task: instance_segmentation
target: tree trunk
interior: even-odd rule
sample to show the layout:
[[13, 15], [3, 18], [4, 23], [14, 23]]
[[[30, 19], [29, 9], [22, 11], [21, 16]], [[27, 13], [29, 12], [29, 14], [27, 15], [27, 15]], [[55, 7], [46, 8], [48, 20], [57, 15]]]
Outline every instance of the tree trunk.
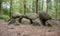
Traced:
[[40, 3], [41, 5], [41, 0], [39, 0], [38, 3], [38, 14], [41, 10], [41, 6]]
[[[59, 5], [58, 9], [59, 7], [58, 12], [60, 13], [60, 0], [58, 0], [58, 5], [59, 3], [58, 7]], [[59, 20], [60, 18], [60, 14], [57, 16], [59, 16]]]
[[55, 0], [56, 6], [55, 4], [56, 15], [56, 20], [57, 18], [57, 8], [58, 4], [57, 0]]
[[42, 10], [43, 12], [43, 8], [44, 0], [42, 0]]
[[26, 14], [26, 0], [24, 0], [24, 14]]
[[9, 15], [11, 19], [11, 15], [12, 7], [12, 0], [10, 0], [10, 12]]
[[48, 14], [48, 0], [46, 1], [47, 5], [46, 11]]
[[35, 0], [33, 0], [32, 7], [33, 12], [35, 12]]
[[38, 0], [36, 0], [36, 13], [38, 13]]
[[0, 0], [0, 11], [1, 13], [1, 9], [2, 5], [1, 7], [2, 3], [2, 0]]

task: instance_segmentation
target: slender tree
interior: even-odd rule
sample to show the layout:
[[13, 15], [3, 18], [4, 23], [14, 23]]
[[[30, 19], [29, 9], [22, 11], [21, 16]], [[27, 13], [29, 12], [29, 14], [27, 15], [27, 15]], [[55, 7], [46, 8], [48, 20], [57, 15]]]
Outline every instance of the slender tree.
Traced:
[[38, 0], [36, 0], [36, 13], [38, 13]]
[[24, 14], [26, 14], [26, 0], [24, 0]]
[[35, 12], [35, 0], [33, 0], [32, 7], [33, 12]]
[[48, 10], [52, 8], [51, 3], [52, 5], [51, 0], [48, 0], [46, 1], [47, 5], [46, 11], [48, 14]]
[[56, 15], [56, 20], [57, 18], [57, 8], [58, 4], [57, 0], [53, 0], [55, 1], [55, 5]]
[[51, 1], [53, 0], [49, 0], [49, 7], [47, 8], [52, 9], [54, 8], [51, 8], [55, 6], [53, 4], [55, 3]]
[[[59, 8], [58, 6], [59, 10], [59, 14], [60, 12], [60, 0], [58, 0], [58, 4]], [[59, 15], [59, 20], [60, 18], [60, 13]]]
[[48, 12], [48, 0], [46, 0], [47, 5], [46, 12]]
[[43, 12], [43, 8], [44, 0], [40, 0], [42, 1], [42, 10]]
[[1, 7], [2, 3], [2, 0], [0, 0], [0, 11], [1, 13], [1, 9], [2, 5]]
[[12, 1], [14, 0], [10, 0], [10, 12], [9, 15], [11, 19], [11, 15], [12, 7]]
[[41, 10], [41, 0], [39, 0], [38, 3], [38, 14]]

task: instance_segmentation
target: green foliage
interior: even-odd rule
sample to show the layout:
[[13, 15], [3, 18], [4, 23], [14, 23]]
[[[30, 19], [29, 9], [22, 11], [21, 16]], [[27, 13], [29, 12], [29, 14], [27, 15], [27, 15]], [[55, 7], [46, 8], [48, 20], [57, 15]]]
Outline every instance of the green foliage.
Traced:
[[[8, 7], [10, 7], [11, 6], [11, 12], [19, 12], [21, 13], [24, 14], [24, 10], [26, 11], [26, 13], [32, 13], [32, 12], [36, 12], [36, 0], [4, 0], [2, 1], [2, 4], [3, 2], [7, 2], [9, 5]], [[40, 12], [40, 11], [48, 11], [48, 14], [51, 15], [52, 18], [56, 18], [57, 15], [57, 18], [60, 18], [60, 0], [53, 0], [53, 3], [52, 0], [46, 0], [47, 2], [45, 2], [46, 3], [46, 7], [44, 3], [45, 0], [38, 0], [38, 12]], [[10, 13], [10, 8], [5, 8], [3, 6], [1, 7], [2, 8], [0, 11], [2, 12], [0, 12], [0, 18], [5, 18], [9, 16], [9, 13]], [[26, 8], [24, 9], [24, 4], [26, 4]], [[11, 5], [11, 3], [13, 4]], [[24, 2], [24, 1], [26, 1]], [[3, 15], [1, 16], [1, 15]], [[0, 1], [1, 2], [1, 1]], [[12, 2], [11, 2], [12, 1]], [[53, 5], [52, 5], [53, 4]], [[48, 6], [48, 7], [47, 7]], [[2, 10], [2, 11], [1, 10]]]
[[49, 10], [48, 13], [52, 18], [55, 18], [56, 12], [53, 10]]
[[8, 19], [10, 17], [7, 15], [0, 15], [0, 19]]

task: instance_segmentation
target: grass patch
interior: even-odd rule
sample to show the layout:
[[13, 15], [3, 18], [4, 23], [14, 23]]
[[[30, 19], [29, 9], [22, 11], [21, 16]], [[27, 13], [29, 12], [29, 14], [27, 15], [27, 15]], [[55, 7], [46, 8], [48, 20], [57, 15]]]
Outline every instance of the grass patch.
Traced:
[[10, 17], [7, 15], [0, 15], [0, 19], [8, 19]]

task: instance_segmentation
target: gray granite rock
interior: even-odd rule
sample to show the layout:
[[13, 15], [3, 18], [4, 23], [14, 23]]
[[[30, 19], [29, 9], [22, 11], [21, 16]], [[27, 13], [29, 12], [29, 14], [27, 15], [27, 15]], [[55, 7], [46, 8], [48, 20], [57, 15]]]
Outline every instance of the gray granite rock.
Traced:
[[34, 20], [37, 18], [38, 18], [38, 14], [34, 13], [27, 13], [26, 16], [31, 19]]
[[25, 18], [23, 18], [21, 22], [21, 23], [26, 24], [30, 24], [30, 20]]

